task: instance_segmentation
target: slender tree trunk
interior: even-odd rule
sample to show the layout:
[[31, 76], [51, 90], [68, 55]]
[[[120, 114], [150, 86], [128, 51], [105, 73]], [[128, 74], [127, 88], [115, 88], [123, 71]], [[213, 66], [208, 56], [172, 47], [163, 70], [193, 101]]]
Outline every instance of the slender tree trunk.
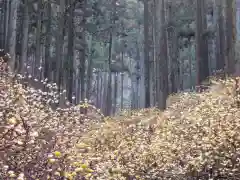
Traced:
[[158, 98], [157, 100], [158, 106], [159, 109], [164, 110], [166, 107], [166, 102], [168, 94], [168, 66], [167, 47], [167, 34], [166, 30], [164, 26], [166, 21], [165, 18], [165, 12], [164, 10], [165, 6], [165, 2], [164, 0], [160, 0], [159, 6], [160, 16], [160, 58], [158, 62], [158, 74], [157, 79], [159, 80], [157, 84]]
[[59, 18], [57, 34], [56, 39], [56, 60], [55, 58], [56, 64], [56, 68], [55, 72], [54, 79], [58, 86], [58, 90], [60, 93], [63, 83], [63, 73], [64, 75], [63, 66], [63, 49], [64, 35], [63, 30], [64, 32], [64, 17], [62, 15], [64, 11], [65, 7], [65, 0], [60, 0], [60, 5], [58, 18]]
[[150, 75], [149, 64], [150, 66], [149, 57], [149, 40], [148, 42], [149, 36], [149, 2], [148, 0], [144, 0], [144, 59], [145, 81], [145, 108], [151, 107], [150, 106]]
[[4, 49], [5, 41], [6, 37], [5, 36], [5, 25], [4, 27], [5, 23], [5, 18], [7, 14], [6, 11], [7, 13], [7, 9], [5, 9], [5, 4], [7, 3], [3, 0], [1, 1], [0, 2], [0, 7], [2, 7], [0, 10], [0, 17], [1, 15], [0, 20], [0, 24], [2, 24], [2, 26], [0, 28], [0, 49]]
[[[123, 110], [124, 98], [123, 99], [124, 85], [124, 74], [125, 73], [121, 72], [121, 103], [120, 101], [121, 105], [120, 106], [121, 110]], [[121, 55], [121, 60], [123, 66], [124, 57], [124, 54], [122, 50]]]
[[193, 81], [192, 66], [192, 59], [193, 61], [192, 57], [192, 53], [191, 52], [192, 48], [190, 47], [192, 47], [190, 42], [188, 49], [189, 47], [189, 59], [188, 57], [189, 61], [189, 73], [190, 79], [189, 77], [190, 81], [190, 85], [189, 88], [192, 89], [193, 85], [192, 83]]
[[19, 0], [12, 0], [11, 3], [11, 12], [9, 24], [10, 24], [9, 39], [8, 43], [9, 47], [10, 57], [11, 55], [11, 60], [9, 66], [10, 64], [10, 70], [11, 72], [15, 72], [16, 55], [16, 43], [17, 27], [17, 13], [19, 4]]
[[5, 10], [4, 25], [4, 35], [5, 37], [4, 48], [8, 53], [9, 49], [9, 45], [8, 47], [9, 42], [8, 40], [10, 36], [9, 31], [9, 18], [11, 14], [11, 11], [10, 6], [11, 2], [7, 0], [5, 2], [5, 8], [4, 6]]
[[131, 76], [131, 99], [132, 97], [131, 104], [131, 108], [132, 110], [137, 109], [137, 74], [136, 69]]
[[76, 8], [72, 5], [71, 5], [73, 0], [69, 0], [69, 3], [68, 3], [70, 6], [68, 21], [68, 52], [68, 63], [67, 61], [68, 66], [67, 81], [67, 97], [68, 101], [72, 103], [73, 89], [73, 84], [74, 78], [73, 80], [74, 70], [74, 49], [73, 51], [74, 45], [74, 31], [73, 33], [74, 27], [73, 21], [74, 15], [74, 8]]
[[93, 38], [91, 35], [90, 40], [90, 45], [89, 49], [90, 49], [88, 60], [87, 75], [87, 81], [86, 79], [87, 85], [86, 98], [89, 99], [90, 99], [92, 86], [92, 72], [93, 74], [92, 69], [93, 71], [92, 64], [93, 63], [92, 60], [93, 62], [92, 58], [93, 52], [94, 54], [92, 39]]
[[96, 93], [97, 91], [96, 96], [96, 107], [99, 108], [100, 106], [100, 102], [99, 97], [101, 96], [100, 85], [100, 74], [98, 70], [96, 73], [97, 88], [97, 89]]
[[113, 116], [116, 112], [117, 102], [118, 86], [118, 73], [115, 73], [114, 76], [114, 97], [113, 98], [114, 102], [113, 111]]
[[103, 111], [104, 111], [103, 106], [104, 108], [103, 104], [105, 100], [103, 98], [105, 94], [105, 91], [106, 87], [105, 89], [106, 85], [105, 87], [106, 77], [105, 75], [106, 73], [103, 74], [103, 72], [100, 72], [100, 78], [101, 76], [100, 81], [100, 86], [99, 93], [100, 91], [99, 104], [99, 108]]
[[24, 63], [28, 62], [27, 61], [28, 55], [27, 57], [28, 47], [28, 40], [29, 24], [29, 12], [28, 8], [29, 4], [28, 4], [27, 0], [24, 1], [24, 5], [23, 22], [23, 28], [22, 45], [21, 52], [20, 67], [19, 71], [22, 75], [24, 72]]
[[[121, 89], [120, 94], [120, 111], [124, 110], [123, 109], [124, 99], [123, 95], [124, 93], [124, 72], [120, 72], [120, 85]], [[125, 43], [124, 39], [121, 39], [121, 63], [122, 67], [124, 67], [124, 55], [125, 47]], [[124, 32], [124, 25], [122, 20], [121, 25], [121, 30], [123, 34]]]
[[80, 94], [80, 98], [79, 100], [83, 102], [85, 98], [85, 79], [86, 63], [86, 49], [85, 28], [86, 17], [85, 16], [86, 2], [87, 4], [86, 0], [83, 0], [82, 2], [82, 6], [81, 8], [83, 12], [83, 14], [81, 18], [81, 27], [80, 38], [79, 36], [81, 43], [81, 47], [82, 47], [80, 51], [80, 59], [79, 76]]
[[46, 26], [46, 32], [48, 32], [46, 36], [45, 47], [45, 56], [44, 73], [44, 78], [49, 80], [47, 81], [50, 82], [52, 81], [51, 73], [52, 71], [52, 59], [50, 55], [51, 36], [52, 36], [51, 26], [52, 14], [51, 3], [50, 0], [47, 4], [46, 17], [47, 15], [48, 19]]
[[158, 54], [158, 50], [159, 44], [157, 40], [158, 38], [158, 20], [157, 13], [158, 7], [157, 9], [158, 3], [158, 2], [159, 1], [155, 0], [153, 2], [153, 11], [152, 9], [153, 13], [153, 52], [154, 56], [153, 61], [153, 70], [154, 74], [153, 72], [154, 79], [153, 77], [154, 83], [153, 81], [154, 85], [154, 106], [156, 106], [157, 102], [157, 98], [159, 95], [158, 96], [157, 85], [158, 82], [157, 77], [157, 68]]
[[102, 88], [102, 93], [103, 95], [101, 99], [101, 107], [104, 115], [106, 115], [106, 109], [108, 104], [107, 103], [107, 98], [108, 82], [108, 77], [109, 79], [108, 75], [108, 71], [107, 73], [108, 69], [107, 70], [108, 66], [107, 68], [108, 65], [106, 61], [105, 66], [105, 71], [103, 73]]
[[109, 43], [109, 47], [108, 54], [109, 52], [108, 59], [108, 75], [107, 90], [105, 96], [106, 94], [106, 104], [105, 111], [104, 111], [106, 116], [109, 116], [111, 114], [112, 100], [112, 80], [111, 71], [110, 66], [111, 68], [111, 63], [112, 45], [113, 37], [112, 32], [110, 32]]
[[141, 77], [140, 72], [140, 52], [139, 48], [138, 41], [136, 41], [136, 62], [137, 60], [136, 64], [137, 68], [136, 69], [136, 74], [137, 72], [136, 77], [136, 108], [139, 108], [140, 106], [140, 102], [139, 98], [140, 98], [139, 94], [140, 80]]
[[38, 5], [37, 9], [38, 7], [37, 19], [36, 36], [36, 52], [35, 57], [34, 74], [35, 78], [38, 78], [36, 79], [41, 80], [41, 74], [40, 70], [42, 69], [40, 69], [41, 63], [41, 38], [42, 22], [42, 0], [40, 0], [38, 1]]
[[219, 70], [224, 70], [225, 63], [224, 60], [225, 55], [224, 46], [224, 37], [223, 20], [223, 16], [222, 1], [218, 0], [215, 0], [215, 8], [216, 28], [216, 61], [217, 59], [216, 65], [216, 69]]
[[155, 81], [154, 66], [154, 61], [155, 57], [154, 50], [154, 11], [154, 5], [153, 1], [149, 1], [148, 8], [149, 8], [148, 12], [149, 20], [149, 32], [148, 37], [149, 37], [148, 41], [149, 45], [149, 74], [150, 80], [149, 78], [150, 90], [150, 107], [154, 106], [155, 104], [155, 85], [154, 79]]
[[236, 19], [235, 16], [236, 10], [235, 12], [236, 7], [236, 3], [235, 0], [227, 0], [226, 3], [226, 61], [225, 59], [226, 65], [226, 71], [229, 75], [233, 73], [234, 73], [235, 58], [234, 56], [235, 38], [236, 35], [235, 30]]
[[208, 56], [208, 46], [207, 37], [204, 37], [203, 34], [204, 30], [206, 30], [206, 16], [204, 12], [205, 12], [205, 0], [197, 0], [196, 5], [197, 5], [196, 8], [196, 52], [197, 70], [197, 85], [198, 85], [202, 84], [200, 83], [207, 79], [209, 75]]
[[[178, 87], [177, 82], [178, 84], [178, 79], [179, 75], [177, 69], [178, 64], [177, 61], [177, 50], [178, 40], [176, 31], [175, 27], [168, 27], [167, 31], [168, 37], [168, 55], [170, 66], [170, 80], [171, 88], [169, 92], [170, 93], [177, 93]], [[168, 23], [171, 23], [173, 16], [172, 3], [174, 2], [170, 1], [168, 3], [167, 14], [168, 20], [167, 18]]]

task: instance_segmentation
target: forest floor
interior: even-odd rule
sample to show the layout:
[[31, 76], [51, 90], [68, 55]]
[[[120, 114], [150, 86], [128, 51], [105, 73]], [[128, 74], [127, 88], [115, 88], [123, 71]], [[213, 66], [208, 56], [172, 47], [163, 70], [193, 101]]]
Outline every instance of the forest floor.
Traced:
[[[52, 110], [46, 103], [52, 97], [48, 94], [29, 87], [25, 88], [19, 83], [14, 81], [10, 82], [8, 77], [0, 76], [0, 168], [0, 179], [33, 179], [37, 180], [56, 179], [75, 179], [79, 180], [90, 179], [102, 180], [139, 179], [145, 180], [168, 179], [176, 180], [197, 179], [240, 179], [240, 103], [239, 90], [234, 79], [220, 80], [214, 82], [210, 89], [202, 93], [183, 93], [169, 97], [170, 105], [164, 113], [154, 108], [133, 111], [114, 118], [98, 118], [99, 116], [80, 115], [79, 105], [63, 109]], [[82, 107], [94, 109], [95, 108], [85, 103]]]

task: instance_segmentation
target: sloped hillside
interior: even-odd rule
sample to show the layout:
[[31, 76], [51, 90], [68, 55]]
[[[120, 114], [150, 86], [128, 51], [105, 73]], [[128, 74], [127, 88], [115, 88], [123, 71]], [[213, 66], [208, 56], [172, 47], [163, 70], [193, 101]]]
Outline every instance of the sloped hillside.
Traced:
[[[236, 79], [229, 79], [225, 81], [218, 81], [207, 91], [203, 93], [183, 93], [174, 96], [175, 101], [165, 112], [161, 112], [156, 109], [145, 109], [128, 114], [113, 118], [96, 118], [80, 115], [79, 106], [53, 111], [46, 103], [51, 97], [46, 93], [29, 88], [23, 88], [21, 84], [14, 81], [10, 83], [8, 78], [1, 76], [0, 81], [0, 165], [0, 179], [38, 179], [42, 180], [49, 179], [98, 179], [104, 180], [133, 179], [152, 180], [171, 179], [175, 180], [182, 179], [240, 179], [240, 109], [239, 85], [236, 85]], [[92, 106], [85, 104], [81, 106], [91, 109], [93, 113], [98, 113]]]

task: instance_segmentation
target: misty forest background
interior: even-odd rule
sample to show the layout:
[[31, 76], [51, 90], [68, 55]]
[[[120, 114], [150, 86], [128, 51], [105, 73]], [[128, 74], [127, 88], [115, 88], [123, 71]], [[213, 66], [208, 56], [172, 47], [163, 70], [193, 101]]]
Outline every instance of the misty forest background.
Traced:
[[32, 86], [42, 89], [47, 89], [45, 82], [56, 83], [60, 96], [53, 102], [61, 107], [65, 107], [67, 101], [73, 104], [77, 104], [86, 99], [90, 101], [106, 115], [113, 115], [123, 109], [131, 109], [146, 108], [156, 106], [161, 109], [165, 109], [168, 95], [182, 91], [195, 91], [197, 86], [209, 76], [215, 75], [217, 71], [221, 70], [228, 74], [236, 72], [236, 64], [239, 58], [240, 19], [240, 0], [234, 0], [122, 0], [0, 0], [0, 49], [3, 49], [11, 55], [10, 68], [26, 77], [26, 81]]

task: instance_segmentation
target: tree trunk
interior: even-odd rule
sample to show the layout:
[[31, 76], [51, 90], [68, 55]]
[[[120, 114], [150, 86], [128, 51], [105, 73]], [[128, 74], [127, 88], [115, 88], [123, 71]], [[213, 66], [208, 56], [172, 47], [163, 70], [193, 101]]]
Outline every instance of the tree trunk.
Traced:
[[[178, 87], [177, 82], [178, 84], [178, 79], [179, 75], [178, 70], [177, 53], [177, 48], [178, 42], [177, 33], [175, 27], [168, 27], [167, 31], [168, 41], [168, 56], [170, 67], [170, 80], [171, 88], [169, 92], [170, 93], [177, 93]], [[167, 9], [167, 18], [168, 16], [167, 22], [170, 23], [173, 17], [172, 6], [172, 1], [169, 1]]]
[[73, 86], [74, 76], [73, 78], [74, 70], [74, 49], [73, 51], [74, 45], [74, 26], [73, 22], [74, 14], [74, 8], [76, 8], [72, 5], [71, 5], [73, 0], [69, 0], [69, 3], [68, 3], [70, 6], [68, 21], [68, 45], [67, 49], [68, 55], [68, 62], [66, 62], [68, 65], [67, 70], [68, 68], [67, 78], [66, 76], [67, 82], [67, 97], [68, 101], [72, 103], [73, 89], [74, 88]]
[[41, 78], [41, 68], [40, 70], [41, 62], [41, 38], [42, 22], [42, 0], [39, 0], [38, 3], [37, 19], [36, 36], [36, 49], [35, 60], [35, 64], [33, 68], [34, 68], [34, 77], [38, 79], [40, 82]]
[[106, 79], [105, 76], [105, 72], [103, 76], [103, 72], [100, 72], [100, 86], [99, 90], [100, 94], [99, 101], [99, 108], [103, 111], [104, 110], [103, 107], [103, 103], [104, 99], [103, 98], [105, 94], [104, 91], [105, 93], [105, 85], [104, 87]]
[[[124, 87], [124, 74], [125, 73], [121, 72], [121, 100], [120, 105], [121, 103], [120, 107], [122, 111], [123, 110], [123, 106], [124, 102], [123, 103], [124, 99], [123, 97]], [[121, 53], [121, 61], [123, 65], [124, 55], [123, 50]]]
[[136, 105], [138, 109], [140, 106], [140, 99], [139, 101], [140, 95], [139, 89], [140, 87], [140, 77], [141, 79], [140, 70], [140, 53], [138, 41], [136, 41], [136, 62], [137, 60], [136, 64], [137, 68], [136, 83], [136, 97], [137, 101], [136, 99], [137, 103], [136, 101], [137, 104]]
[[[7, 20], [9, 17], [8, 18], [9, 14], [9, 3], [10, 1], [9, 1], [4, 0], [0, 1], [0, 6], [4, 8], [1, 8], [0, 13], [0, 24], [2, 24], [1, 28], [0, 29], [0, 49], [5, 49], [6, 52], [5, 46], [6, 47], [5, 45], [7, 40], [7, 34], [5, 33], [8, 26], [7, 27], [8, 23], [8, 20]], [[7, 22], [6, 24], [6, 19], [7, 21]]]
[[153, 61], [153, 73], [154, 93], [154, 107], [157, 103], [157, 98], [159, 95], [157, 89], [157, 82], [158, 84], [157, 73], [158, 73], [157, 70], [158, 53], [158, 49], [159, 45], [158, 41], [157, 41], [159, 37], [158, 34], [158, 20], [157, 13], [158, 7], [157, 9], [158, 4], [157, 0], [154, 0], [153, 3], [153, 10], [152, 8], [153, 16], [153, 47], [153, 56], [154, 54]]
[[25, 0], [24, 3], [23, 21], [23, 28], [22, 33], [23, 31], [22, 40], [21, 55], [20, 64], [19, 73], [23, 74], [25, 70], [23, 69], [25, 68], [24, 63], [28, 62], [27, 61], [28, 55], [27, 57], [28, 47], [28, 40], [29, 24], [29, 12], [28, 8], [29, 4], [28, 4], [27, 0]]
[[236, 3], [235, 0], [227, 0], [226, 3], [226, 61], [225, 59], [226, 65], [226, 71], [229, 75], [233, 73], [234, 73], [235, 63], [234, 51], [235, 43], [235, 39], [236, 35], [235, 31], [236, 17], [235, 19], [236, 10], [235, 12], [236, 7]]
[[215, 9], [216, 27], [216, 61], [216, 69], [219, 70], [224, 70], [225, 63], [224, 60], [225, 55], [224, 48], [224, 37], [223, 20], [223, 16], [222, 1], [218, 0], [215, 0]]
[[9, 24], [10, 24], [9, 39], [8, 43], [9, 47], [9, 51], [11, 58], [10, 64], [9, 64], [11, 73], [12, 72], [15, 72], [16, 55], [16, 43], [17, 27], [17, 13], [19, 4], [19, 0], [12, 0], [11, 3], [11, 12]]
[[89, 99], [90, 99], [92, 86], [92, 75], [93, 71], [92, 73], [93, 67], [92, 68], [93, 61], [92, 56], [94, 52], [93, 47], [92, 43], [93, 45], [92, 38], [94, 38], [90, 35], [91, 36], [90, 39], [90, 45], [89, 49], [90, 49], [88, 60], [87, 75], [87, 79], [86, 81], [87, 85], [86, 98]]
[[157, 101], [159, 110], [160, 109], [163, 110], [166, 108], [166, 102], [168, 94], [168, 67], [167, 48], [167, 33], [164, 26], [165, 24], [165, 11], [164, 13], [165, 4], [164, 0], [160, 0], [159, 6], [160, 16], [160, 58], [158, 62], [158, 69], [159, 74], [157, 78], [159, 80], [157, 84], [158, 97], [158, 101]]
[[206, 28], [206, 24], [205, 5], [205, 0], [197, 0], [196, 5], [196, 52], [197, 70], [197, 85], [199, 85], [209, 76], [208, 55], [208, 46], [207, 37], [205, 37], [204, 38], [203, 33]]
[[60, 9], [58, 15], [59, 21], [57, 33], [56, 40], [56, 58], [55, 60], [56, 64], [54, 78], [55, 83], [57, 83], [58, 87], [58, 91], [60, 92], [62, 84], [62, 77], [64, 72], [63, 71], [62, 65], [63, 61], [63, 49], [64, 35], [63, 30], [64, 32], [64, 17], [62, 17], [63, 11], [64, 13], [65, 5], [65, 0], [60, 0]]
[[85, 24], [86, 20], [85, 16], [86, 0], [83, 0], [82, 2], [82, 6], [81, 8], [83, 12], [83, 14], [81, 18], [81, 23], [79, 25], [81, 26], [79, 40], [80, 38], [81, 46], [80, 54], [79, 58], [80, 58], [79, 75], [80, 94], [80, 98], [79, 100], [83, 102], [85, 98], [85, 79], [86, 63], [85, 64], [86, 58], [86, 47], [85, 30]]
[[109, 42], [109, 47], [108, 54], [109, 52], [108, 59], [108, 75], [107, 88], [105, 96], [106, 96], [106, 104], [104, 112], [106, 113], [103, 113], [107, 116], [109, 116], [111, 114], [112, 100], [112, 79], [110, 66], [111, 66], [112, 44], [113, 38], [112, 40], [113, 36], [111, 31], [110, 33]]
[[113, 108], [113, 116], [116, 112], [117, 102], [118, 86], [118, 73], [115, 73], [114, 76], [114, 93], [113, 100], [114, 102], [113, 105], [114, 103]]
[[45, 55], [44, 72], [44, 78], [49, 80], [48, 81], [48, 82], [52, 82], [51, 71], [52, 73], [52, 59], [50, 55], [51, 38], [52, 34], [51, 27], [52, 17], [52, 13], [51, 2], [48, 2], [47, 4], [46, 17], [48, 17], [48, 20], [46, 26], [46, 32], [48, 32], [46, 36], [45, 47]]
[[150, 73], [149, 66], [150, 68], [149, 55], [149, 21], [149, 2], [148, 0], [144, 0], [144, 65], [145, 81], [144, 79], [145, 87], [145, 108], [149, 108], [150, 106]]
[[[7, 51], [8, 53], [9, 49], [9, 43], [8, 39], [10, 38], [9, 29], [10, 28], [9, 25], [9, 19], [11, 14], [11, 10], [10, 6], [11, 2], [7, 0], [5, 2], [5, 8], [4, 6], [5, 10], [4, 23], [4, 34], [5, 38], [4, 47], [5, 51]], [[12, 2], [14, 2], [13, 0]]]
[[98, 70], [96, 73], [96, 79], [97, 83], [96, 87], [97, 85], [96, 96], [96, 107], [99, 108], [100, 108], [100, 98], [98, 97], [101, 97], [101, 93], [102, 94], [100, 90], [101, 90], [100, 87], [100, 82], [101, 84], [100, 79], [100, 73]]

